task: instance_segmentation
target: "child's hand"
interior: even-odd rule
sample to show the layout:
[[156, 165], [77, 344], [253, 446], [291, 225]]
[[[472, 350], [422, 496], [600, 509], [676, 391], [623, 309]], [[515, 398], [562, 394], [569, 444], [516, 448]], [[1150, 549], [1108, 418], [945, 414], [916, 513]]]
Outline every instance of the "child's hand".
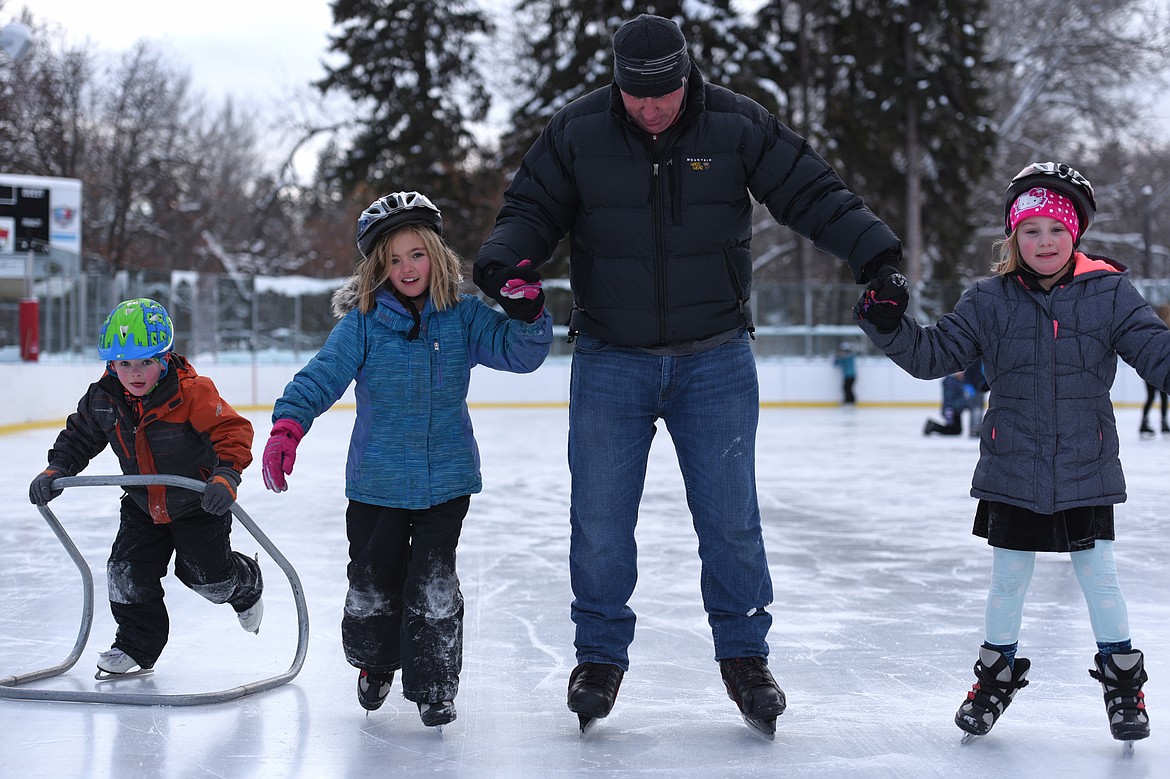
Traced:
[[29, 495], [31, 503], [38, 505], [45, 505], [56, 496], [60, 494], [62, 490], [53, 490], [51, 485], [54, 480], [63, 475], [59, 469], [50, 467], [36, 476], [30, 485]]
[[885, 265], [878, 272], [878, 276], [870, 281], [854, 309], [860, 318], [870, 322], [880, 333], [891, 333], [898, 329], [902, 317], [908, 309], [909, 295], [906, 278], [899, 272], [896, 266]]
[[277, 493], [285, 491], [287, 487], [285, 476], [291, 475], [296, 457], [296, 448], [304, 433], [302, 426], [292, 419], [280, 419], [274, 425], [262, 456], [262, 473], [266, 488]]
[[241, 478], [240, 474], [233, 469], [226, 467], [217, 467], [208, 481], [201, 502], [202, 509], [210, 514], [220, 516], [226, 513], [235, 501], [237, 488]]
[[531, 267], [531, 261], [526, 258], [513, 267], [496, 269], [490, 276], [491, 281], [486, 283], [485, 292], [498, 302], [502, 309], [510, 318], [526, 322], [535, 322], [541, 315], [544, 309], [545, 297], [539, 272]]

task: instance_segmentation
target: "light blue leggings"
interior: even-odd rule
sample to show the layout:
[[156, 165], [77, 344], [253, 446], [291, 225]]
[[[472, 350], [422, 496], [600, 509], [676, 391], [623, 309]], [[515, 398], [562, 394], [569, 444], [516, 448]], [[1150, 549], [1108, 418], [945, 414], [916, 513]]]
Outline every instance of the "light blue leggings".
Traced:
[[[1094, 548], [1070, 553], [1071, 562], [1087, 604], [1093, 633], [1097, 642], [1122, 642], [1130, 639], [1127, 607], [1118, 582], [1112, 542], [1097, 540]], [[1017, 643], [1021, 627], [1023, 604], [1034, 570], [1036, 553], [994, 548], [993, 566], [985, 619], [985, 641], [995, 645], [1008, 645]]]

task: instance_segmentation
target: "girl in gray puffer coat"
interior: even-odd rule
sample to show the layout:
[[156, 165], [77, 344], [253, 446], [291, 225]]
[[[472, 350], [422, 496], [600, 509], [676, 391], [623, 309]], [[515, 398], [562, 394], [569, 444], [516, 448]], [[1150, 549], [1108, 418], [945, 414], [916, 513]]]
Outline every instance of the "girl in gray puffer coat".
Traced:
[[1026, 681], [1030, 661], [1016, 655], [1024, 599], [1033, 573], [1036, 552], [1068, 552], [1087, 603], [1098, 650], [1091, 675], [1101, 683], [1113, 738], [1131, 743], [1150, 734], [1141, 685], [1146, 681], [1143, 653], [1132, 647], [1125, 600], [1119, 587], [1112, 547], [1114, 536], [1113, 506], [1126, 500], [1116, 424], [1110, 394], [1119, 355], [1152, 385], [1170, 390], [1170, 330], [1127, 279], [1125, 267], [1113, 260], [1076, 251], [1079, 240], [1091, 224], [1096, 206], [1091, 185], [1080, 173], [1061, 163], [1032, 163], [1011, 181], [1005, 197], [1005, 232], [992, 276], [968, 290], [949, 314], [925, 329], [904, 314], [906, 299], [900, 288], [868, 289], [854, 310], [855, 318], [872, 341], [909, 374], [925, 380], [946, 376], [982, 357], [991, 400], [981, 428], [981, 450], [970, 493], [979, 500], [973, 530], [993, 547], [993, 568], [986, 612], [985, 639], [974, 667], [977, 682], [956, 714], [956, 724], [970, 736], [986, 734]]

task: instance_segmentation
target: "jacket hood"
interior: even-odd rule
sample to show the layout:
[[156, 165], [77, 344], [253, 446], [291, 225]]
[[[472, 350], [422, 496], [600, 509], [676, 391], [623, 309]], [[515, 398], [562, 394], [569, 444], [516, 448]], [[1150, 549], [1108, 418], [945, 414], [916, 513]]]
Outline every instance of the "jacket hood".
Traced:
[[1073, 275], [1078, 276], [1097, 271], [1123, 273], [1128, 273], [1128, 268], [1117, 260], [1104, 256], [1075, 252]]
[[340, 320], [352, 310], [358, 307], [359, 298], [358, 291], [359, 278], [355, 275], [350, 277], [344, 285], [333, 293], [331, 300], [331, 307], [332, 313], [336, 319]]

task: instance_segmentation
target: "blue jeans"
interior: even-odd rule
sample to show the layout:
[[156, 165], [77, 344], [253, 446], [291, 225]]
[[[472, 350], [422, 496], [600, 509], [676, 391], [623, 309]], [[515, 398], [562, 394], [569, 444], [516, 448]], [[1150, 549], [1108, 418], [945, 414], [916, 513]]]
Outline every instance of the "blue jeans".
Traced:
[[674, 444], [699, 545], [702, 598], [714, 639], [715, 659], [768, 655], [766, 638], [772, 620], [765, 608], [772, 600], [772, 586], [763, 544], [755, 481], [755, 439], [759, 413], [759, 394], [755, 362], [746, 333], [704, 353], [680, 356], [657, 356], [638, 349], [616, 346], [581, 333], [576, 340], [570, 387], [569, 464], [572, 482], [570, 567], [577, 662], [610, 663], [628, 671], [628, 647], [633, 640], [636, 617], [628, 604], [637, 580], [636, 522], [656, 420], [663, 419]]

